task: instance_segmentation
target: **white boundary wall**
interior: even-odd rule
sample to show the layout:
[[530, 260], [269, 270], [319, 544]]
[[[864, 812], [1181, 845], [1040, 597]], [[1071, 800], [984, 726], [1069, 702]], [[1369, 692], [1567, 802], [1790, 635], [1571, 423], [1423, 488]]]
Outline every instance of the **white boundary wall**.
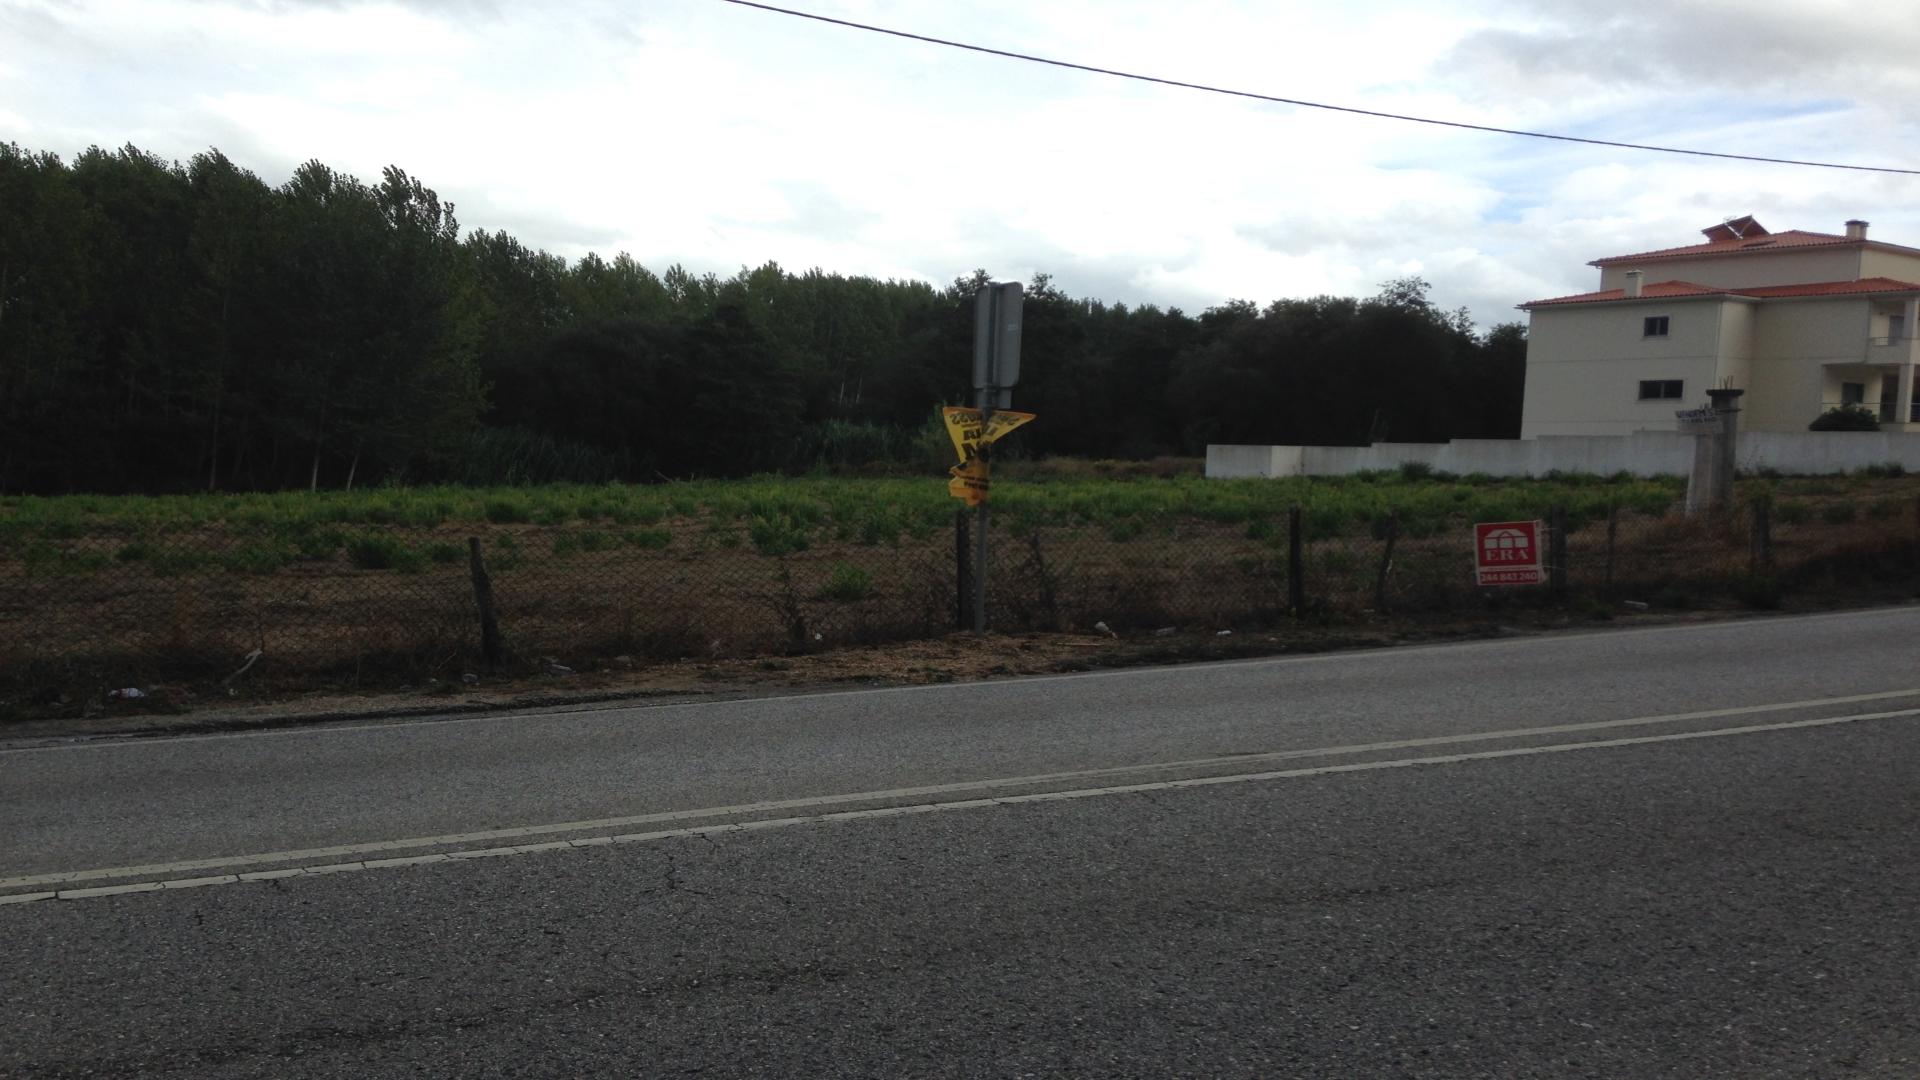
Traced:
[[[1359, 447], [1208, 445], [1205, 475], [1210, 478], [1336, 476], [1374, 470], [1393, 470], [1408, 462], [1424, 463], [1437, 471], [1509, 477], [1540, 476], [1553, 471], [1607, 475], [1623, 472], [1639, 475], [1687, 475], [1692, 469], [1695, 436], [1668, 432], [1639, 432], [1624, 436], [1546, 436], [1525, 440], [1460, 440], [1435, 444], [1391, 443]], [[1920, 433], [1886, 432], [1741, 432], [1737, 452], [1738, 468], [1747, 472], [1770, 469], [1789, 475], [1826, 475], [1856, 470], [1896, 462], [1911, 472], [1920, 472]]]

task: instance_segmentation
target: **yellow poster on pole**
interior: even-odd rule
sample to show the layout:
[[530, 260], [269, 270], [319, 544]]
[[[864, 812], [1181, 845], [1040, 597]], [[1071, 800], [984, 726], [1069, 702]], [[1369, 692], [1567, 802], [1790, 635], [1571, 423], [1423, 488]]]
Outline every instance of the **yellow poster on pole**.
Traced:
[[964, 463], [976, 458], [982, 432], [979, 410], [959, 407], [947, 407], [942, 410], [946, 429], [953, 444], [959, 461]]
[[986, 460], [976, 458], [950, 468], [949, 494], [962, 500], [970, 507], [977, 507], [988, 500], [990, 492], [990, 480]]
[[980, 448], [991, 444], [1012, 431], [1036, 418], [1036, 414], [1009, 410], [995, 410], [986, 424], [982, 424], [980, 410], [966, 407], [945, 407], [943, 417], [950, 439], [953, 443], [960, 462], [965, 463], [978, 458]]

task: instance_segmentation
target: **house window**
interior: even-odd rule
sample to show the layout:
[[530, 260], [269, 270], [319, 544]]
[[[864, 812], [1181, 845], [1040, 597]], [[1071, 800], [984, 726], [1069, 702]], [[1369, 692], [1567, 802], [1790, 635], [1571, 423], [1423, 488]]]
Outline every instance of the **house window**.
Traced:
[[1858, 382], [1842, 382], [1840, 385], [1842, 405], [1856, 406], [1864, 404], [1865, 384]]
[[1678, 399], [1682, 397], [1683, 380], [1640, 380], [1639, 385], [1639, 400], [1650, 400]]
[[1664, 337], [1669, 335], [1669, 316], [1646, 316], [1643, 321], [1643, 337]]

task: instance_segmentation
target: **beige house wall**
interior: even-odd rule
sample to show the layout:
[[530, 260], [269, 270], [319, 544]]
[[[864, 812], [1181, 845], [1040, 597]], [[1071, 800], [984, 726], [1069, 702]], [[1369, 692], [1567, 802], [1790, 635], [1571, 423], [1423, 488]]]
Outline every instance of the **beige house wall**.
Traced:
[[[1644, 430], [1674, 430], [1676, 409], [1699, 406], [1722, 372], [1721, 341], [1729, 323], [1723, 308], [1749, 306], [1743, 303], [1717, 300], [1652, 300], [1534, 310], [1529, 331], [1527, 381], [1523, 402], [1522, 439], [1548, 435], [1619, 435]], [[1683, 380], [1681, 399], [1638, 400], [1640, 380]], [[1657, 314], [1669, 317], [1669, 334], [1664, 337], [1643, 337], [1643, 319]], [[1751, 326], [1735, 328], [1751, 349]]]
[[1830, 403], [1839, 402], [1842, 381], [1866, 382], [1869, 405], [1879, 400], [1879, 373], [1864, 367], [1873, 304], [1863, 298], [1826, 300], [1782, 301], [1760, 305], [1754, 313], [1755, 341], [1742, 423], [1748, 430], [1801, 431]]
[[1642, 269], [1646, 283], [1676, 280], [1732, 289], [1779, 285], [1854, 280], [1862, 275], [1862, 248], [1844, 246], [1758, 255], [1639, 261], [1602, 268], [1600, 290], [1625, 287], [1627, 270]]
[[1729, 302], [1720, 305], [1720, 328], [1716, 351], [1717, 361], [1714, 384], [1745, 388], [1751, 384], [1751, 368], [1754, 349], [1756, 316], [1759, 305], [1747, 303]]
[[1920, 256], [1882, 250], [1868, 249], [1862, 253], [1861, 277], [1886, 277], [1901, 281], [1920, 282]]

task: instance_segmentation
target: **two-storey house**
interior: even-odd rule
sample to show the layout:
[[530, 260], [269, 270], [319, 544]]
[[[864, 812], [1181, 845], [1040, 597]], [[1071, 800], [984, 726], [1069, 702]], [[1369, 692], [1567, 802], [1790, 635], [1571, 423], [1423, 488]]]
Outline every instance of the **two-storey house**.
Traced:
[[1741, 427], [1751, 431], [1801, 431], [1824, 410], [1847, 403], [1875, 410], [1884, 429], [1920, 431], [1920, 388], [1916, 388], [1916, 332], [1920, 330], [1920, 250], [1870, 239], [1866, 221], [1848, 221], [1843, 235], [1794, 230], [1772, 234], [1749, 215], [1707, 228], [1705, 243], [1598, 259], [1599, 290], [1519, 305], [1531, 316], [1521, 437], [1624, 434], [1644, 430], [1675, 430], [1677, 409], [1702, 405], [1710, 387], [1743, 388]]

